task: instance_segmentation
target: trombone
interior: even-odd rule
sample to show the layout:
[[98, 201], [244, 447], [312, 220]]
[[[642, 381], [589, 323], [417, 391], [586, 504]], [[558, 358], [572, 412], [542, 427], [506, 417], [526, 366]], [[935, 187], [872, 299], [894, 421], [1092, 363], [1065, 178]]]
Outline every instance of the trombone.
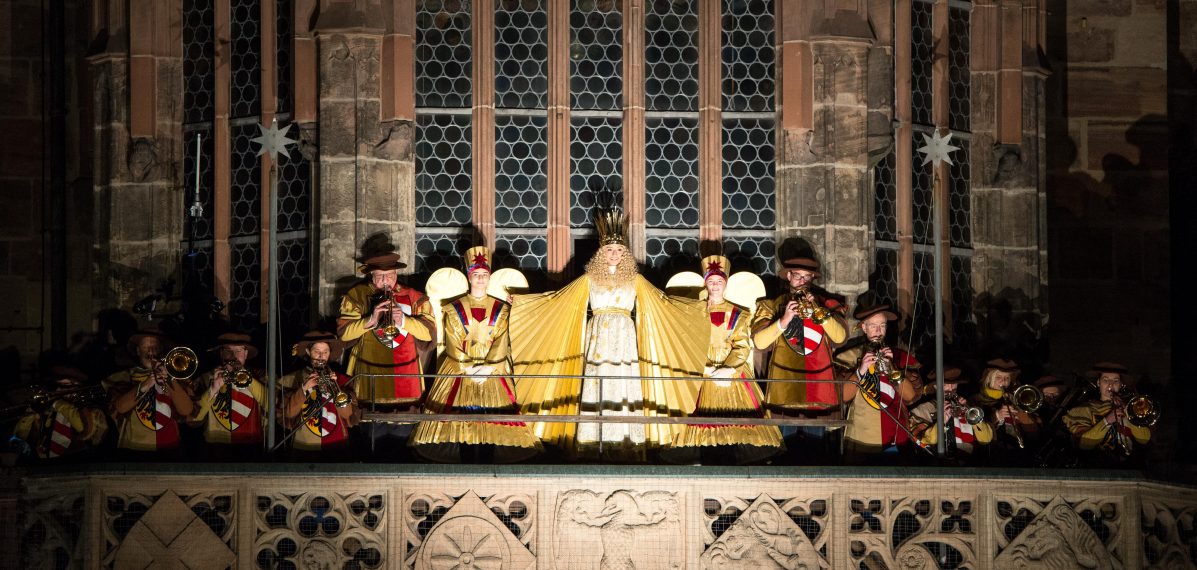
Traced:
[[[1022, 384], [1011, 393], [1003, 393], [1003, 403], [1020, 411], [1027, 414], [1035, 414], [1042, 406], [1045, 399], [1041, 389], [1031, 384]], [[1016, 420], [1011, 419], [1011, 423], [1007, 424], [1014, 438], [1020, 449], [1025, 449], [1025, 442]]]

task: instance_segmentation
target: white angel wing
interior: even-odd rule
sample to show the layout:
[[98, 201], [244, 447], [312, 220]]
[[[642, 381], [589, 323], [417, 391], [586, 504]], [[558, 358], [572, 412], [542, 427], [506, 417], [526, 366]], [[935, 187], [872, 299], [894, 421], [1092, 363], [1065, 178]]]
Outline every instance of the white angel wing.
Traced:
[[739, 272], [732, 275], [728, 278], [725, 294], [727, 300], [750, 311], [755, 309], [757, 301], [767, 295], [764, 283], [758, 275], [748, 272]]
[[518, 269], [508, 268], [504, 268], [496, 270], [492, 273], [488, 287], [487, 294], [508, 303], [510, 295], [524, 293], [528, 290], [529, 284], [525, 276]]
[[443, 343], [443, 314], [442, 307], [443, 303], [466, 293], [469, 287], [467, 278], [461, 271], [454, 268], [447, 267], [436, 270], [429, 278], [425, 286], [425, 291], [430, 301], [436, 321], [437, 341], [437, 350], [440, 355]]
[[702, 276], [697, 273], [688, 271], [683, 271], [672, 276], [667, 283], [665, 289], [667, 294], [694, 299], [701, 299], [705, 298], [705, 288]]

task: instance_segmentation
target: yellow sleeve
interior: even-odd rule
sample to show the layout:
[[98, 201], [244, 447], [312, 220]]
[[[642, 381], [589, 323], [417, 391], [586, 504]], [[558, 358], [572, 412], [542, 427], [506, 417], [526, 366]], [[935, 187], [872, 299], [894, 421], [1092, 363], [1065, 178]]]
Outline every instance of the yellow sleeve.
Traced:
[[1139, 444], [1146, 444], [1150, 440], [1152, 433], [1150, 428], [1139, 426], [1129, 422], [1126, 422], [1127, 427], [1129, 428], [1133, 439]]
[[509, 325], [509, 307], [505, 304], [501, 304], [498, 309], [500, 314], [496, 318], [494, 327], [491, 333], [491, 345], [485, 359], [487, 364], [494, 365], [501, 365], [505, 366], [508, 362], [510, 357], [510, 345], [508, 333]]
[[27, 413], [18, 420], [13, 429], [13, 436], [30, 443], [29, 438], [34, 426], [41, 418], [40, 414], [34, 413]]
[[825, 335], [832, 344], [841, 344], [846, 338], [846, 330], [838, 315], [833, 315], [822, 323]]
[[435, 318], [430, 301], [426, 295], [422, 295], [416, 303], [412, 310], [414, 314], [404, 319], [404, 324], [402, 328], [418, 340], [427, 342], [432, 340], [435, 335]]
[[62, 414], [67, 420], [71, 427], [78, 433], [82, 433], [85, 427], [83, 418], [78, 408], [74, 405], [62, 399], [54, 400], [52, 405], [55, 411]]
[[773, 300], [763, 300], [758, 303], [753, 315], [751, 328], [753, 345], [758, 349], [764, 350], [772, 346], [780, 336], [782, 331], [778, 327], [774, 318], [776, 310]]
[[349, 293], [342, 297], [340, 308], [340, 314], [338, 320], [338, 327], [340, 330], [340, 339], [346, 342], [350, 342], [358, 339], [370, 330], [365, 325], [369, 318], [363, 315], [366, 309], [360, 306], [350, 298]]
[[1089, 406], [1074, 407], [1065, 416], [1063, 420], [1066, 427], [1073, 435], [1081, 449], [1088, 450], [1095, 448], [1108, 437], [1110, 427], [1100, 418], [1095, 418]]

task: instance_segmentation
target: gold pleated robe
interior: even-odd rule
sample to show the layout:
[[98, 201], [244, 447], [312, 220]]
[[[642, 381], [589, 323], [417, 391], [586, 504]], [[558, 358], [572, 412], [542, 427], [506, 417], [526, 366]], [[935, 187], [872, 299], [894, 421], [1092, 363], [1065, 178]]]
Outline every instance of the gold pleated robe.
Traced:
[[[441, 414], [519, 413], [514, 384], [510, 377], [509, 308], [507, 304], [490, 297], [475, 299], [468, 294], [443, 305], [444, 350], [438, 372], [444, 375], [435, 380], [426, 397], [425, 412]], [[530, 424], [519, 422], [426, 421], [418, 424], [410, 439], [410, 444], [419, 455], [431, 460], [445, 462], [460, 461], [460, 445], [497, 445], [494, 456], [498, 462], [514, 462], [534, 456], [543, 449]], [[494, 367], [496, 376], [474, 378], [464, 374], [466, 367], [488, 365]]]
[[[763, 393], [755, 379], [751, 364], [752, 346], [750, 338], [750, 312], [725, 301], [708, 308], [709, 338], [705, 371], [707, 376], [721, 368], [732, 368], [734, 372], [732, 378], [702, 381], [693, 416], [768, 418], [764, 403]], [[783, 439], [779, 427], [762, 425], [737, 425], [691, 424], [684, 427], [673, 443], [678, 447], [728, 446], [747, 446], [761, 449], [750, 450], [742, 449], [736, 455], [740, 463], [758, 460], [782, 451]]]
[[[611, 326], [612, 317], [624, 317], [623, 299], [611, 307], [596, 307], [596, 316], [587, 322], [587, 307], [591, 302], [592, 289], [601, 288], [584, 275], [559, 291], [541, 294], [516, 296], [512, 309], [510, 332], [514, 369], [517, 375], [517, 398], [527, 415], [574, 415], [582, 410], [583, 376], [588, 364], [605, 357], [592, 351], [596, 347], [631, 342], [622, 326]], [[646, 416], [683, 416], [693, 412], [700, 384], [692, 380], [657, 380], [652, 378], [700, 378], [706, 358], [708, 336], [707, 317], [703, 302], [668, 296], [638, 275], [629, 293], [634, 293], [634, 338], [638, 371], [641, 403], [626, 402], [638, 406]], [[545, 443], [560, 447], [575, 455], [579, 452], [578, 423], [537, 422], [535, 432]], [[645, 445], [638, 448], [635, 457], [622, 457], [628, 460], [644, 460], [647, 448], [670, 447], [682, 425], [648, 424], [645, 428]]]

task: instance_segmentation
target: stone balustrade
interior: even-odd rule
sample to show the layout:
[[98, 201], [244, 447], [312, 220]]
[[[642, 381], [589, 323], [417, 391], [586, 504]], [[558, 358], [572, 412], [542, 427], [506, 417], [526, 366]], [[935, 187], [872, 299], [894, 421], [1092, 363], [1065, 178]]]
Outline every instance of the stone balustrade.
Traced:
[[287, 465], [100, 465], [64, 471], [9, 474], [4, 499], [20, 506], [6, 552], [21, 554], [21, 568], [403, 568], [431, 569], [932, 568], [1192, 568], [1197, 566], [1197, 489], [1148, 481], [1132, 472], [869, 468], [583, 466]]

